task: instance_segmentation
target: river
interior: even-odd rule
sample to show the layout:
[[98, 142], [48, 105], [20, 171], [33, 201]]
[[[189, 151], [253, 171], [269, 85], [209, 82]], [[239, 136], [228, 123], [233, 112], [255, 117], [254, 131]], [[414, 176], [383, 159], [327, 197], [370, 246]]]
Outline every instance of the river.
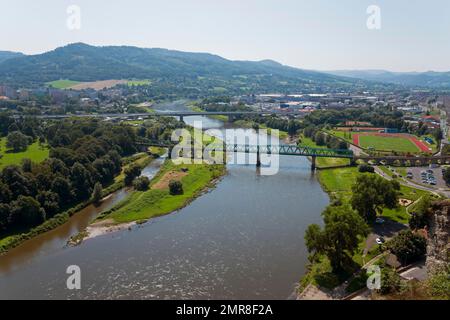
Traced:
[[[328, 203], [328, 197], [310, 170], [310, 163], [304, 157], [280, 157], [280, 170], [276, 175], [268, 176], [259, 175], [254, 165], [228, 165], [228, 173], [214, 189], [198, 198], [189, 205], [175, 213], [153, 219], [148, 223], [126, 230], [87, 240], [77, 247], [69, 247], [65, 245], [69, 237], [85, 227], [89, 221], [101, 211], [110, 207], [125, 197], [128, 191], [122, 190], [106, 200], [100, 209], [90, 206], [73, 217], [69, 223], [23, 244], [0, 258], [0, 299], [22, 298], [59, 299], [237, 299], [287, 299], [292, 293], [296, 284], [305, 271], [307, 256], [303, 238], [306, 227], [312, 223], [322, 223], [320, 214]], [[66, 270], [69, 265], [77, 265], [81, 268], [82, 290], [68, 290], [66, 286]], [[184, 117], [188, 125], [198, 120], [203, 120], [203, 128], [223, 128], [223, 123], [217, 120], [199, 117]], [[149, 176], [154, 176], [160, 163], [155, 161], [143, 173]], [[178, 110], [185, 106], [181, 103], [163, 106], [165, 110]]]

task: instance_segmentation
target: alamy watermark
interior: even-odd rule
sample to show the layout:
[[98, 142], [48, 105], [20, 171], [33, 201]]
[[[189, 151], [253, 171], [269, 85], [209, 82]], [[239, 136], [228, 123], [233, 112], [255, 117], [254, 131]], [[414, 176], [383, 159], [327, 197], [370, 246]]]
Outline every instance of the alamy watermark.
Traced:
[[67, 267], [66, 272], [69, 276], [66, 281], [66, 285], [67, 289], [72, 290], [80, 290], [81, 288], [81, 270], [79, 266], [75, 265], [71, 265]]
[[224, 130], [210, 129], [202, 131], [202, 121], [194, 121], [194, 131], [186, 129], [178, 129], [173, 131], [171, 136], [172, 142], [176, 143], [171, 152], [171, 160], [176, 164], [222, 164], [226, 163], [231, 164], [245, 165], [252, 164], [259, 164], [261, 168], [260, 175], [273, 175], [279, 172], [279, 131], [273, 129], [269, 131], [265, 129], [260, 129], [256, 131], [252, 129], [228, 129]]
[[66, 12], [68, 16], [67, 15], [66, 25], [68, 29], [72, 31], [81, 29], [81, 8], [77, 5], [71, 5], [67, 7]]
[[379, 290], [381, 287], [381, 270], [379, 266], [377, 265], [372, 265], [367, 268], [367, 273], [369, 276], [366, 283], [368, 289], [373, 290]]
[[381, 28], [381, 8], [377, 5], [371, 5], [367, 7], [366, 13], [369, 15], [366, 22], [366, 25], [369, 30], [380, 30]]

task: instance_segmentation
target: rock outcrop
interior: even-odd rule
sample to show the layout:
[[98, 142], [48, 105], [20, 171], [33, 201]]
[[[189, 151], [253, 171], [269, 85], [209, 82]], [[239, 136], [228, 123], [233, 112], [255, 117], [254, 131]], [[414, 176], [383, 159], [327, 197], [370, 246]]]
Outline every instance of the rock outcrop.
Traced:
[[450, 200], [441, 201], [433, 203], [429, 217], [429, 225], [427, 247], [427, 255], [426, 264], [429, 275], [442, 271], [446, 271], [449, 266], [449, 262], [450, 245], [449, 241], [450, 227]]

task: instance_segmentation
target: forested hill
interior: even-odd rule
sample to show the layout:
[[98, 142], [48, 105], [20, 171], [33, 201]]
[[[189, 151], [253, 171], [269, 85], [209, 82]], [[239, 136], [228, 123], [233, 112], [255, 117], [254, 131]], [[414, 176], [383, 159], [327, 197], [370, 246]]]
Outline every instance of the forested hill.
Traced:
[[163, 78], [169, 80], [195, 79], [204, 77], [218, 79], [239, 81], [241, 86], [245, 87], [260, 81], [265, 81], [270, 78], [277, 83], [307, 87], [351, 86], [364, 83], [364, 81], [289, 67], [270, 60], [254, 62], [250, 61], [231, 61], [216, 55], [205, 53], [190, 53], [156, 48], [148, 49], [126, 46], [114, 46], [98, 47], [80, 43], [74, 43], [42, 54], [17, 57], [0, 62], [0, 83], [39, 84], [55, 80], [66, 79], [81, 81], [88, 81], [114, 79], [148, 79]]
[[0, 63], [2, 63], [2, 62], [12, 58], [23, 56], [23, 54], [22, 53], [7, 51], [0, 51]]
[[450, 72], [435, 72], [431, 71], [425, 72], [393, 72], [382, 70], [342, 70], [340, 71], [330, 71], [329, 73], [335, 75], [356, 78], [365, 80], [396, 84], [415, 87], [426, 87], [447, 89], [450, 88]]

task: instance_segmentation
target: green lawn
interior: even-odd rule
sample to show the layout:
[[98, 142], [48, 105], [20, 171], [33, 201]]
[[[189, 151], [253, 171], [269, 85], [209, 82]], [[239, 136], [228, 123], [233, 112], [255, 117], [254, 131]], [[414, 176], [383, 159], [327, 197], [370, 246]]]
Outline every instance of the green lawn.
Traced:
[[372, 148], [376, 150], [387, 151], [408, 152], [413, 153], [420, 152], [419, 148], [411, 141], [407, 138], [395, 137], [388, 137], [365, 135], [359, 135], [359, 143], [361, 147], [366, 149], [368, 148]]
[[179, 171], [183, 168], [188, 168], [187, 175], [181, 179], [184, 193], [181, 195], [170, 195], [169, 189], [151, 189], [145, 192], [137, 191], [130, 196], [110, 211], [102, 214], [101, 219], [112, 219], [117, 223], [122, 223], [146, 220], [150, 218], [166, 214], [183, 207], [200, 194], [201, 191], [210, 184], [213, 179], [217, 178], [223, 174], [225, 169], [224, 165], [197, 165], [193, 164], [175, 165], [169, 160], [167, 160], [155, 178], [151, 181], [151, 186], [155, 185], [167, 172], [174, 171]]
[[54, 81], [46, 83], [48, 86], [58, 89], [66, 89], [71, 87], [80, 83], [81, 82], [69, 80], [57, 80], [55, 81]]
[[34, 162], [41, 162], [46, 159], [49, 155], [49, 148], [45, 145], [40, 145], [39, 142], [34, 142], [33, 144], [29, 145], [26, 151], [14, 153], [6, 148], [6, 138], [0, 138], [0, 156], [1, 154], [0, 163], [0, 169], [6, 166], [11, 165], [20, 165], [23, 158], [28, 158]]

